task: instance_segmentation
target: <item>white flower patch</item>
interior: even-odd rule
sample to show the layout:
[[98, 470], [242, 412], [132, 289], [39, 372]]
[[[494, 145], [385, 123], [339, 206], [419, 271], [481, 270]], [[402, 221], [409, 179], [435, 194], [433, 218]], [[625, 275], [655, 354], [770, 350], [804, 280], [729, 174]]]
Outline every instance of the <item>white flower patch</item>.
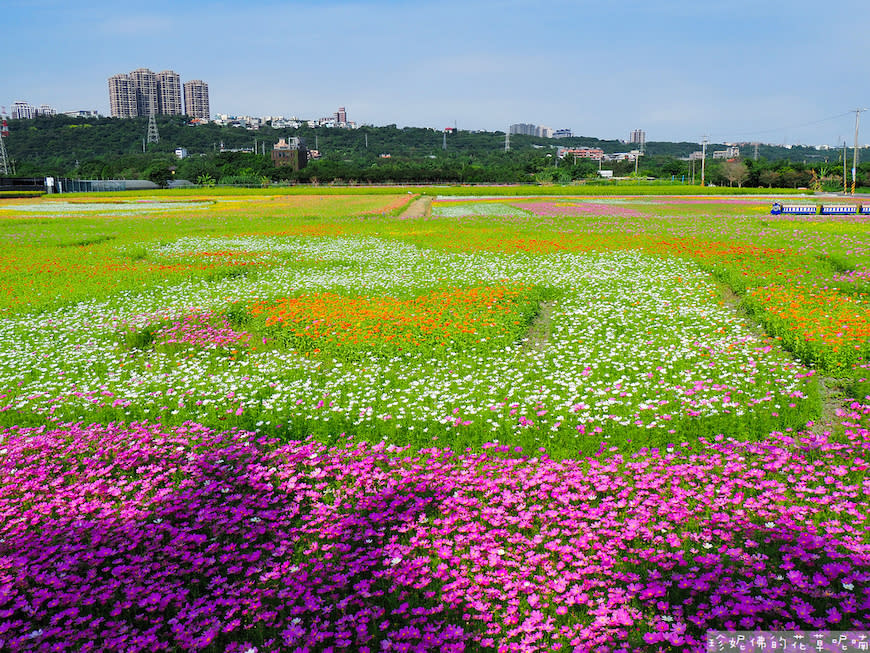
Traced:
[[432, 211], [432, 216], [443, 217], [484, 216], [512, 217], [517, 216], [529, 216], [530, 212], [511, 206], [503, 201], [495, 202], [484, 202], [464, 202], [460, 204], [442, 203], [437, 203], [433, 204]]
[[[587, 254], [558, 253], [546, 255], [444, 252], [373, 237], [306, 238], [249, 236], [236, 238], [183, 238], [148, 252], [157, 259], [226, 249], [271, 257], [271, 267], [255, 269], [257, 273], [209, 281], [200, 279], [164, 285], [138, 293], [124, 292], [106, 301], [83, 302], [55, 312], [0, 318], [0, 409], [28, 412], [47, 417], [97, 415], [108, 408], [130, 418], [192, 419], [257, 412], [260, 423], [292, 418], [344, 424], [380, 439], [382, 429], [425, 429], [439, 423], [448, 428], [476, 428], [503, 438], [533, 428], [580, 437], [596, 428], [639, 428], [669, 432], [679, 421], [749, 414], [800, 401], [807, 391], [806, 370], [758, 336], [742, 318], [716, 301], [718, 291], [708, 275], [687, 261], [646, 256], [634, 250]], [[544, 336], [467, 351], [449, 347], [436, 359], [416, 351], [388, 358], [369, 353], [356, 360], [308, 358], [268, 346], [230, 358], [224, 350], [194, 348], [177, 352], [132, 349], [123, 343], [123, 331], [201, 311], [219, 314], [238, 304], [302, 293], [416, 296], [436, 287], [499, 284], [506, 281], [549, 288], [553, 295]], [[294, 265], [297, 260], [313, 261], [311, 266]]]

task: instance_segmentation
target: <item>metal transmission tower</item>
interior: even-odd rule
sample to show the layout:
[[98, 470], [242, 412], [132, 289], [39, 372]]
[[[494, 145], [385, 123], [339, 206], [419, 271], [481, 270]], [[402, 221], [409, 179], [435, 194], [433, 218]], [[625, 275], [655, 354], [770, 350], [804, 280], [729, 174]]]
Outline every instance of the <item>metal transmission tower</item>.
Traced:
[[147, 143], [159, 143], [159, 135], [154, 114], [150, 114], [147, 131], [147, 138], [146, 136]]
[[510, 129], [506, 130], [504, 151], [507, 152], [510, 150]]
[[5, 139], [8, 137], [9, 133], [7, 122], [4, 117], [2, 121], [2, 128], [0, 128], [0, 172], [7, 177], [9, 174], [9, 170], [8, 159], [5, 144]]

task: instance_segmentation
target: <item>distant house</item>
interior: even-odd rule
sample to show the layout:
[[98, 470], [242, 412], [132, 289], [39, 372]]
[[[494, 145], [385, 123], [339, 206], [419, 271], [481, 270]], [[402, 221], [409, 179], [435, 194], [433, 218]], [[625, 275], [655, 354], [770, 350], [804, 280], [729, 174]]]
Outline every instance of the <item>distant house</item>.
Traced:
[[723, 150], [718, 150], [713, 152], [712, 157], [715, 159], [737, 159], [740, 155], [740, 151], [738, 146], [730, 146]]
[[603, 159], [605, 155], [601, 148], [587, 147], [575, 147], [571, 148], [559, 148], [557, 151], [559, 158], [571, 157], [597, 160]]
[[293, 137], [289, 139], [281, 138], [277, 144], [273, 146], [271, 153], [271, 158], [275, 166], [290, 166], [297, 171], [305, 167], [308, 160], [308, 151], [301, 142], [299, 138]]

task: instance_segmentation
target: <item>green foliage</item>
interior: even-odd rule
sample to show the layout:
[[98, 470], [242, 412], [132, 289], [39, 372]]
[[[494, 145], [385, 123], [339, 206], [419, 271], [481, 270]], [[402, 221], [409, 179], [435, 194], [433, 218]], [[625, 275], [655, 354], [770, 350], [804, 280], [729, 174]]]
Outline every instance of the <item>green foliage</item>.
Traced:
[[173, 176], [171, 167], [167, 161], [154, 161], [144, 172], [144, 177], [160, 186], [164, 187]]
[[[443, 131], [427, 128], [385, 126], [354, 129], [308, 128], [276, 130], [267, 125], [254, 132], [234, 127], [209, 124], [192, 126], [184, 116], [158, 116], [157, 121], [161, 142], [142, 148], [148, 119], [44, 117], [11, 121], [7, 147], [21, 177], [50, 175], [85, 179], [146, 178], [165, 184], [159, 161], [178, 166], [174, 178], [194, 181], [204, 176], [219, 180], [244, 179], [238, 183], [262, 185], [264, 176], [272, 182], [289, 182], [338, 184], [481, 183], [534, 183], [563, 184], [597, 178], [598, 163], [587, 160], [564, 159], [553, 165], [557, 147], [595, 146], [607, 153], [626, 151], [630, 146], [620, 141], [579, 136], [566, 139], [546, 139], [512, 134], [509, 153], [504, 151], [505, 132], [453, 132], [445, 137]], [[824, 190], [842, 189], [841, 164], [839, 152], [820, 152], [808, 147], [781, 147], [761, 145], [759, 161], [744, 160], [748, 172], [744, 182], [731, 181], [723, 172], [721, 162], [708, 161], [708, 180], [716, 184], [796, 188], [810, 186], [813, 169], [827, 165], [827, 175], [819, 175]], [[700, 147], [697, 143], [648, 142], [638, 168], [639, 176], [690, 183], [691, 165], [683, 159]], [[273, 144], [281, 137], [299, 137], [311, 148], [317, 147], [323, 155], [298, 172], [288, 167], [275, 167], [269, 157], [248, 152], [220, 152], [221, 146], [228, 150], [253, 147], [257, 143]], [[634, 161], [621, 161], [604, 165], [618, 177], [634, 174]], [[859, 165], [860, 184], [870, 183], [870, 166]], [[173, 159], [174, 148], [185, 147], [191, 155], [180, 161]], [[721, 149], [724, 145], [710, 144], [710, 150]]]
[[44, 192], [40, 191], [21, 191], [14, 190], [10, 191], [0, 191], [0, 199], [30, 198], [34, 197], [38, 197], [45, 194]]

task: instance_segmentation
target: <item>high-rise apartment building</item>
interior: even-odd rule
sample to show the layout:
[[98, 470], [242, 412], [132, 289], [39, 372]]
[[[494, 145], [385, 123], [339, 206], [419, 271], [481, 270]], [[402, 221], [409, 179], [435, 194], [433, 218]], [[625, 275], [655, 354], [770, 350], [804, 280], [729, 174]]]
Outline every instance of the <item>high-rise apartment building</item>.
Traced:
[[172, 70], [164, 70], [156, 74], [157, 96], [157, 113], [164, 115], [181, 115], [183, 110], [180, 80], [180, 76]]
[[645, 143], [646, 137], [645, 131], [640, 129], [636, 129], [631, 131], [629, 142], [630, 143], [640, 144], [642, 147]]
[[518, 123], [516, 124], [511, 124], [509, 130], [511, 134], [535, 136], [535, 131], [537, 126], [533, 124]]
[[335, 119], [337, 123], [342, 124], [347, 124], [347, 116], [345, 107], [339, 107], [339, 108], [335, 115]]
[[[182, 99], [180, 76], [172, 70], [166, 70], [156, 73], [146, 68], [140, 68], [127, 74], [118, 74], [108, 78], [111, 115], [115, 117], [131, 117], [157, 115], [180, 115], [184, 113], [198, 117], [208, 118], [209, 110], [207, 84], [198, 79], [184, 84], [185, 92], [184, 105]], [[197, 111], [195, 116], [190, 110]]]
[[184, 112], [188, 117], [208, 120], [210, 115], [208, 88], [208, 84], [200, 80], [192, 80], [184, 83]]
[[108, 79], [110, 107], [111, 117], [129, 118], [138, 116], [136, 97], [135, 83], [129, 75], [125, 74], [116, 74]]
[[520, 123], [510, 125], [508, 133], [513, 134], [533, 136], [541, 138], [553, 138], [554, 133], [552, 128], [545, 126], [539, 126], [534, 124]]
[[158, 112], [158, 104], [157, 81], [156, 75], [150, 70], [146, 68], [140, 68], [133, 71], [129, 74], [135, 85], [137, 110], [139, 116], [145, 116], [156, 115]]

